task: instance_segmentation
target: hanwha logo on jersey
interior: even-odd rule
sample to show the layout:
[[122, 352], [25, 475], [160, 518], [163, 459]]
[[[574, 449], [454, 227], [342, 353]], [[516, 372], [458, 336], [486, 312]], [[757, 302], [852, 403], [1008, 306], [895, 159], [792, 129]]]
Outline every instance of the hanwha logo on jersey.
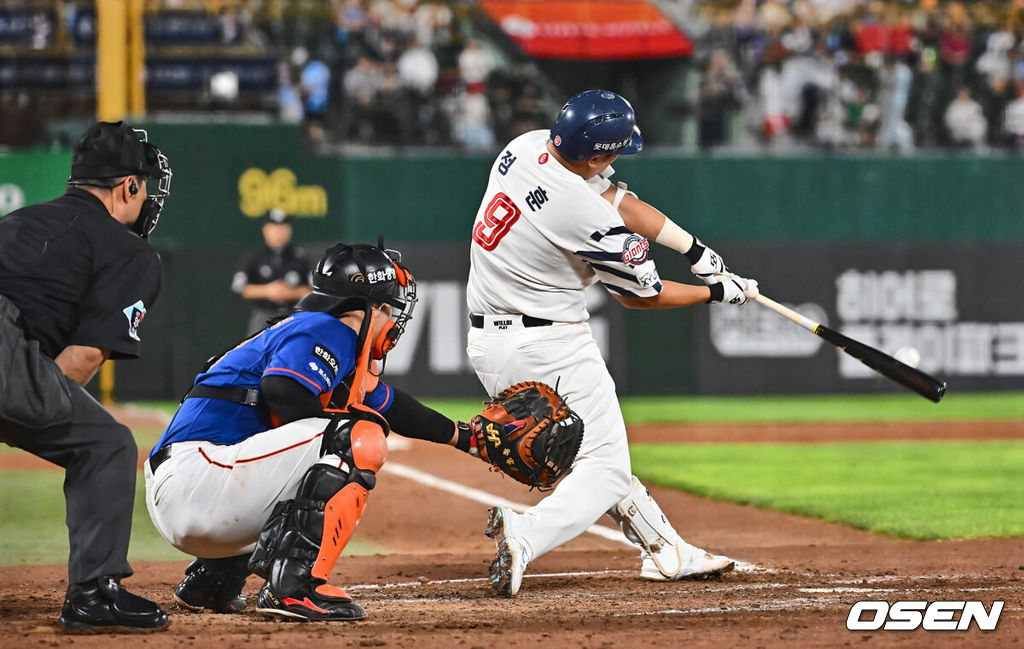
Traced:
[[562, 141], [560, 135], [556, 135], [553, 140], [553, 142], [556, 147], [561, 145]]
[[361, 273], [357, 273], [352, 274], [349, 278], [349, 282], [360, 283], [366, 283], [365, 276]]
[[[548, 161], [549, 155], [546, 151], [539, 156], [538, 160], [538, 164], [542, 165], [546, 163]], [[558, 137], [557, 135], [556, 138]]]
[[633, 234], [626, 239], [623, 246], [622, 261], [627, 264], [640, 265], [647, 261], [649, 255], [650, 245], [647, 239], [638, 235]]

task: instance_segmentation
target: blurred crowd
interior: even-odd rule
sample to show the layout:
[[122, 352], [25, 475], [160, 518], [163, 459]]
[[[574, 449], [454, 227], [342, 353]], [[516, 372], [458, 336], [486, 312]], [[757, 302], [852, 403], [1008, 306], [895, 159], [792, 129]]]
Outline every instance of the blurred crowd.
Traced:
[[502, 61], [500, 54], [470, 37], [464, 4], [434, 0], [338, 0], [330, 3], [333, 32], [312, 52], [304, 45], [295, 46], [279, 68], [279, 106], [282, 119], [289, 121], [305, 120], [311, 140], [328, 138], [364, 145], [461, 146], [468, 149], [489, 149], [523, 131], [543, 126], [549, 120], [541, 105], [542, 96], [535, 69], [529, 64]]
[[697, 105], [699, 142], [704, 149], [737, 142], [750, 132], [773, 147], [800, 146], [906, 151], [917, 148], [950, 147], [978, 150], [1009, 148], [1024, 150], [1024, 0], [957, 2], [889, 0], [741, 0], [705, 3], [701, 9], [710, 27], [701, 39], [700, 86]]
[[[683, 120], [692, 120], [700, 148], [743, 147], [857, 149], [904, 152], [916, 149], [1024, 150], [1024, 0], [709, 0], [695, 5], [689, 0], [657, 0], [698, 43], [688, 79], [697, 79], [677, 102]], [[540, 68], [481, 24], [478, 0], [145, 0], [151, 109], [275, 112], [282, 121], [302, 123], [311, 143], [413, 146], [448, 146], [488, 151], [527, 130], [547, 127], [567, 89], [579, 83], [568, 66]], [[0, 135], [11, 141], [45, 116], [91, 109], [91, 100], [76, 86], [61, 94], [55, 82], [43, 102], [18, 111], [26, 99], [44, 97], [34, 79], [85, 79], [86, 58], [61, 68], [52, 54], [91, 51], [96, 39], [96, 0], [4, 0], [0, 5], [0, 77], [22, 75], [21, 90], [0, 92]], [[693, 142], [677, 128], [665, 144]], [[635, 104], [658, 105], [657, 97], [634, 96]], [[42, 50], [37, 67], [19, 65]], [[684, 75], [687, 63], [679, 61], [678, 74]], [[637, 60], [630, 75], [646, 64]], [[619, 61], [608, 69], [627, 70]]]

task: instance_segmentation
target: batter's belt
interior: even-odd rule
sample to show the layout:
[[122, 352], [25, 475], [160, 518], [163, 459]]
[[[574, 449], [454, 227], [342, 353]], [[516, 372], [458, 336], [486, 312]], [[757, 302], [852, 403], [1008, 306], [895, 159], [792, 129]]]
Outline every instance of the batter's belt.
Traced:
[[[526, 315], [502, 315], [493, 317], [505, 320], [510, 320], [514, 322], [521, 322], [522, 326], [527, 328], [549, 326], [553, 324], [552, 320], [537, 318]], [[470, 320], [472, 327], [483, 329], [487, 323], [487, 319], [484, 315], [476, 314], [470, 314]]]

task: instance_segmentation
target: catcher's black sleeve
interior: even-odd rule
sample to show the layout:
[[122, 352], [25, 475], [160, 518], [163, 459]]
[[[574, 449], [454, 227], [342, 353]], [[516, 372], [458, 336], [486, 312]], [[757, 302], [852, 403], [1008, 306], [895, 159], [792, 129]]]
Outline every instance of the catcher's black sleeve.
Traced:
[[431, 441], [436, 443], [445, 444], [450, 441], [455, 431], [455, 422], [436, 411], [424, 405], [410, 395], [394, 387], [394, 397], [390, 408], [383, 414], [393, 431], [403, 436]]
[[270, 411], [278, 417], [285, 423], [312, 417], [324, 417], [323, 406], [319, 397], [293, 379], [278, 375], [266, 375], [260, 381], [260, 393]]

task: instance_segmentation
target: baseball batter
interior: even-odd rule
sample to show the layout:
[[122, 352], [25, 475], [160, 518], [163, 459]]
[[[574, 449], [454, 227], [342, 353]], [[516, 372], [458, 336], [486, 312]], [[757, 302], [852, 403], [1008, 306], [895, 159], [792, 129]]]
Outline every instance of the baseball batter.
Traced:
[[[641, 152], [644, 144], [630, 103], [615, 93], [592, 89], [574, 96], [564, 105], [552, 129], [532, 131], [511, 141], [496, 158], [473, 226], [467, 298], [471, 321], [467, 351], [480, 381], [491, 396], [520, 381], [537, 380], [556, 386], [585, 424], [582, 446], [571, 471], [547, 498], [520, 514], [502, 506], [490, 509], [487, 534], [497, 542], [497, 556], [490, 568], [492, 585], [501, 594], [512, 597], [518, 592], [527, 563], [577, 536], [607, 512], [619, 523], [627, 537], [642, 548], [642, 577], [656, 581], [706, 577], [730, 571], [735, 563], [684, 542], [642, 484], [631, 473], [625, 426], [612, 380], [589, 327], [584, 289], [599, 281], [620, 303], [631, 308], [668, 308], [710, 303], [741, 305], [757, 296], [757, 282], [730, 274], [719, 255], [620, 184], [611, 184], [612, 163], [617, 156]], [[649, 239], [684, 253], [707, 286], [688, 285], [660, 278], [649, 250]], [[720, 283], [714, 275], [727, 275]]]

